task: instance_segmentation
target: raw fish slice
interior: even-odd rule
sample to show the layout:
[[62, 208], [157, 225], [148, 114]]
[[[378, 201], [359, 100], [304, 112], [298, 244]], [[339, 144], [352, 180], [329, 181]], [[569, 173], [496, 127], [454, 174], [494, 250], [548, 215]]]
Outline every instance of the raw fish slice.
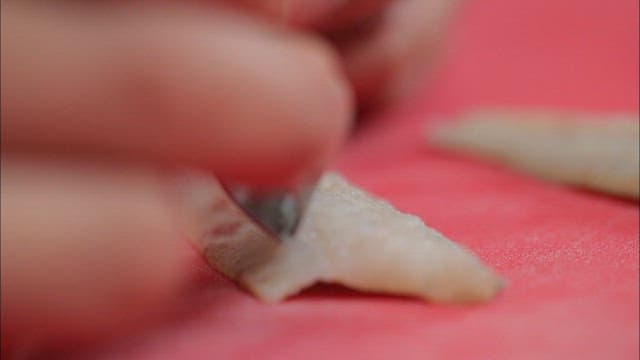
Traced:
[[597, 115], [573, 114], [558, 112], [517, 112], [506, 110], [502, 111], [487, 111], [471, 113], [453, 123], [445, 125], [428, 134], [429, 142], [436, 146], [465, 153], [474, 154], [500, 161], [518, 169], [549, 180], [576, 185], [621, 196], [638, 198], [640, 194], [639, 185], [639, 135], [637, 115]]
[[197, 240], [211, 265], [240, 283], [264, 302], [278, 302], [318, 282], [337, 283], [356, 290], [414, 296], [441, 303], [455, 303], [488, 301], [501, 289], [503, 283], [493, 272], [468, 251], [452, 242], [437, 232], [425, 226], [419, 218], [399, 212], [385, 201], [375, 198], [350, 184], [338, 174], [327, 174], [322, 179], [312, 197], [306, 213], [295, 236], [279, 241], [271, 238], [250, 222], [226, 197], [217, 186], [202, 187], [193, 193], [200, 202], [200, 214], [208, 214], [205, 233]]

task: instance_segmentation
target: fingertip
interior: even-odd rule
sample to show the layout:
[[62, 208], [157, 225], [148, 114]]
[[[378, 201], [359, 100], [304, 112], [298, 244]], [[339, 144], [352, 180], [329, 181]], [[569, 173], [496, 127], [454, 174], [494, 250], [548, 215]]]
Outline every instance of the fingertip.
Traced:
[[324, 158], [328, 155], [333, 155], [339, 146], [344, 140], [351, 127], [355, 109], [354, 96], [350, 85], [344, 74], [344, 70], [338, 55], [328, 43], [316, 38], [309, 38], [300, 42], [297, 51], [300, 57], [306, 64], [309, 78], [303, 80], [301, 87], [307, 87], [308, 91], [299, 93], [300, 98], [294, 101], [301, 103], [310, 98], [312, 102], [307, 109], [300, 109], [299, 117], [303, 114], [314, 120], [313, 127], [307, 135], [310, 139], [316, 139], [317, 143], [312, 143], [315, 148], [321, 152], [320, 159]]
[[[80, 20], [76, 13], [48, 16], [49, 28], [35, 32], [29, 45], [36, 49], [47, 48], [43, 59], [31, 57], [21, 72], [37, 74], [21, 96], [16, 98], [21, 106], [9, 116], [12, 141], [2, 147], [44, 154], [70, 152], [111, 157], [127, 161], [149, 161], [204, 168], [223, 176], [235, 177], [251, 184], [281, 183], [308, 167], [327, 162], [343, 138], [353, 111], [353, 100], [333, 50], [319, 39], [293, 32], [228, 8], [207, 12], [189, 5], [144, 3], [118, 6], [102, 18], [97, 27]], [[28, 107], [21, 99], [30, 99]]]
[[[310, 36], [279, 31], [266, 24], [252, 21], [232, 12], [217, 14], [223, 18], [213, 27], [208, 23], [188, 34], [190, 41], [164, 41], [149, 48], [154, 58], [166, 59], [143, 71], [150, 85], [144, 87], [154, 89], [148, 102], [161, 106], [158, 117], [148, 118], [159, 133], [172, 135], [152, 148], [164, 148], [165, 154], [175, 156], [174, 161], [211, 169], [220, 177], [261, 186], [283, 185], [283, 181], [310, 167], [318, 167], [327, 162], [343, 140], [349, 128], [353, 110], [353, 101], [350, 86], [344, 77], [340, 63], [334, 50], [321, 39]], [[164, 38], [171, 39], [185, 35], [181, 26]]]

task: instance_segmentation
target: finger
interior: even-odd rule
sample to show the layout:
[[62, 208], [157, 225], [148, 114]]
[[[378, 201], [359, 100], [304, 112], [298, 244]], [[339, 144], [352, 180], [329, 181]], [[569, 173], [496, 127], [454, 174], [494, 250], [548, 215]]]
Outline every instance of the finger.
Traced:
[[384, 6], [393, 0], [266, 0], [235, 0], [229, 2], [247, 9], [261, 14], [278, 23], [292, 25], [298, 27], [322, 31], [334, 30], [353, 25], [380, 11]]
[[236, 5], [243, 10], [247, 10], [257, 14], [265, 16], [268, 19], [280, 24], [285, 24], [286, 22], [289, 10], [289, 4], [294, 0], [225, 0], [226, 4], [231, 5]]
[[322, 31], [333, 31], [350, 26], [354, 25], [381, 11], [392, 0], [333, 0], [329, 1], [311, 0], [292, 0], [289, 4], [288, 13], [287, 15], [289, 23], [306, 28], [309, 28]]
[[436, 59], [446, 25], [460, 2], [459, 0], [440, 0], [434, 1], [407, 0], [392, 3], [381, 17], [353, 31], [346, 31], [333, 36], [344, 58], [347, 75], [354, 86], [359, 104], [368, 107], [389, 103], [403, 96], [424, 80], [424, 75]]
[[171, 188], [160, 173], [150, 170], [137, 170], [113, 166], [99, 166], [88, 163], [57, 161], [38, 161], [3, 156], [2, 163], [1, 295], [2, 299], [2, 346], [61, 346], [81, 343], [116, 334], [123, 335], [128, 331], [155, 321], [171, 302], [184, 274], [186, 253], [177, 212], [169, 195]]
[[221, 176], [256, 183], [278, 183], [304, 168], [322, 166], [336, 149], [347, 131], [351, 112], [350, 91], [342, 78], [332, 50], [318, 40], [282, 32], [227, 10], [206, 11], [173, 7], [79, 8], [77, 3], [66, 3], [70, 8], [58, 9], [44, 8], [50, 4], [2, 2], [2, 147], [14, 151], [43, 151], [90, 152], [125, 158], [142, 158], [212, 168]]

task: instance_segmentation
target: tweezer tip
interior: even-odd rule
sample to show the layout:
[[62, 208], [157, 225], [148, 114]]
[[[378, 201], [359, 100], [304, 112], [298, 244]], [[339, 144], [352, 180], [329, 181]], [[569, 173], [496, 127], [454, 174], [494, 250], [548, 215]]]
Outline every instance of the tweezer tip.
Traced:
[[235, 202], [241, 207], [243, 211], [257, 222], [261, 226], [271, 233], [280, 238], [292, 236], [295, 232], [305, 208], [308, 194], [291, 192], [275, 192], [267, 194], [256, 194], [246, 187], [233, 187], [225, 186], [228, 193]]

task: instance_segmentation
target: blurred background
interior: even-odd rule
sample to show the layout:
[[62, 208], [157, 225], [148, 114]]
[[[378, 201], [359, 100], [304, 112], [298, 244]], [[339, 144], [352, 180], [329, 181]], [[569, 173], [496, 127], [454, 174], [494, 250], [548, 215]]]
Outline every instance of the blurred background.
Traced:
[[590, 110], [626, 110], [632, 112], [638, 110], [638, 3], [633, 1], [618, 1], [612, 4], [597, 0], [577, 1], [522, 1], [517, 3], [498, 0], [468, 1], [454, 21], [449, 34], [447, 60], [431, 84], [433, 91], [429, 96], [433, 105], [431, 111], [482, 105], [509, 105], [555, 107]]

